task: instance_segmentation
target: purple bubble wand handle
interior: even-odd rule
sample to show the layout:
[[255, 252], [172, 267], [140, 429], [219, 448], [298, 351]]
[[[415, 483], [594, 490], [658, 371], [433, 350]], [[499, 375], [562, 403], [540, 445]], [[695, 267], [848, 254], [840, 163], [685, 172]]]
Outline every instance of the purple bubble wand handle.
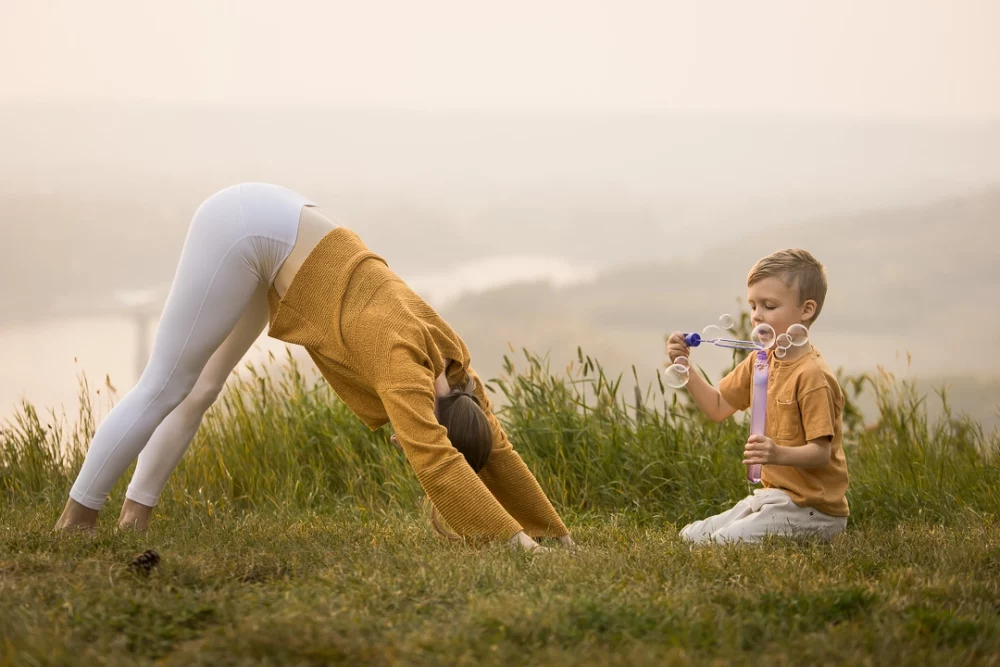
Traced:
[[[769, 371], [766, 351], [760, 349], [757, 353], [753, 368], [753, 379], [750, 435], [765, 435], [767, 397], [767, 388], [769, 376]], [[746, 477], [748, 481], [754, 484], [760, 483], [762, 466], [758, 464], [747, 465], [747, 472]]]

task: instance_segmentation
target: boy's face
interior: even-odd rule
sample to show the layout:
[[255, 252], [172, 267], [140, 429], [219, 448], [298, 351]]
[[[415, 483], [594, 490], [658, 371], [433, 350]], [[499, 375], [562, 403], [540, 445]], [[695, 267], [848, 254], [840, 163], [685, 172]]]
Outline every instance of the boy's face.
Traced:
[[756, 282], [748, 287], [748, 302], [753, 327], [764, 322], [773, 327], [777, 335], [785, 333], [790, 325], [797, 323], [808, 326], [807, 322], [815, 314], [816, 302], [811, 300], [800, 303], [797, 284], [787, 285], [784, 279], [779, 277], [767, 277]]

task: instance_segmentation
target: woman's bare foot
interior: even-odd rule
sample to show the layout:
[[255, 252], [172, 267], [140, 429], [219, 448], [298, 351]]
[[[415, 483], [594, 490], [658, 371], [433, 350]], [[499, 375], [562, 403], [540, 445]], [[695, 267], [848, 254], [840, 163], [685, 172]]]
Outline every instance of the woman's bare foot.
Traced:
[[62, 513], [54, 528], [57, 531], [88, 530], [92, 530], [96, 527], [98, 511], [84, 506], [70, 498], [68, 500]]
[[118, 522], [118, 529], [130, 529], [140, 531], [145, 531], [148, 527], [153, 508], [134, 501], [127, 498], [122, 507]]

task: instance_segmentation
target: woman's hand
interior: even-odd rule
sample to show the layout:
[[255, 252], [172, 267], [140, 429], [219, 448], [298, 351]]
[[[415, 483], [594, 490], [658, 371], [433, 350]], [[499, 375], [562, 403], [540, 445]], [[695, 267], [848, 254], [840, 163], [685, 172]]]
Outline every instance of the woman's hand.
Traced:
[[575, 549], [576, 545], [571, 536], [568, 534], [563, 536], [559, 536], [557, 539], [561, 547], [569, 549]]
[[509, 541], [509, 543], [513, 548], [517, 549], [519, 548], [534, 553], [547, 552], [551, 550], [540, 545], [533, 539], [522, 531], [513, 536]]

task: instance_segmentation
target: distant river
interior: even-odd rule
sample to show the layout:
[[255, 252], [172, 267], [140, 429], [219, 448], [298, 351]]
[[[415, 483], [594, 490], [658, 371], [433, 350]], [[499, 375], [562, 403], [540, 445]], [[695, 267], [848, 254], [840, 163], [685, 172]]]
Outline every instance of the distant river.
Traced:
[[[109, 377], [120, 399], [136, 381], [142, 347], [137, 338], [143, 333], [135, 321], [124, 315], [119, 317], [81, 317], [25, 323], [0, 328], [0, 422], [10, 418], [22, 397], [26, 398], [42, 411], [62, 406], [71, 417], [75, 415], [78, 403], [78, 380], [82, 373], [87, 377], [92, 393], [101, 388]], [[428, 271], [403, 277], [435, 307], [445, 308], [461, 296], [524, 281], [545, 280], [558, 287], [593, 280], [597, 269], [578, 266], [560, 258], [541, 256], [517, 255], [495, 257], [462, 264], [438, 271]], [[247, 360], [264, 359], [269, 351], [280, 352], [285, 344], [263, 335], [247, 356]], [[152, 317], [146, 332], [146, 346], [150, 346], [156, 322]]]

